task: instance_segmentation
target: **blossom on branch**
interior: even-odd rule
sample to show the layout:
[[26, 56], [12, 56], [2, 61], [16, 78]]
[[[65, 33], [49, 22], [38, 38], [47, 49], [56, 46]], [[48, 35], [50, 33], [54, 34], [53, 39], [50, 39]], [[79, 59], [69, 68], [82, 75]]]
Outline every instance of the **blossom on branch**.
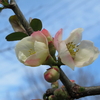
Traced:
[[37, 32], [34, 32], [31, 34], [32, 35], [24, 38], [16, 45], [15, 50], [17, 57], [18, 58], [20, 62], [24, 63], [26, 65], [36, 67], [34, 66], [38, 66], [40, 65], [45, 61], [49, 54], [48, 43], [46, 36], [40, 31], [35, 31]]
[[60, 57], [62, 63], [68, 66], [73, 69], [74, 69], [75, 65], [77, 67], [81, 67], [86, 66], [90, 64], [98, 57], [99, 53], [99, 52], [98, 48], [95, 47], [93, 43], [93, 42], [86, 40], [81, 41], [82, 37], [83, 28], [82, 30], [82, 28], [78, 28], [74, 30], [70, 33], [70, 35], [66, 40], [62, 40], [62, 29], [59, 30], [56, 34], [54, 38], [54, 43], [56, 50], [57, 48], [58, 53], [58, 57]]

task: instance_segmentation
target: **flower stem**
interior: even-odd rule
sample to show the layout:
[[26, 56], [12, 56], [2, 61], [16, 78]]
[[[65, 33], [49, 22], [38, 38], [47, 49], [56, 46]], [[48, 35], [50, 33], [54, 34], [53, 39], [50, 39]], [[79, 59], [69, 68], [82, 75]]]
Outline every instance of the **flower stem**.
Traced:
[[[60, 79], [63, 84], [64, 85], [66, 89], [69, 94], [70, 95], [72, 91], [71, 91], [73, 86], [75, 85], [70, 81], [61, 68], [60, 69]], [[73, 100], [72, 98], [71, 100]]]

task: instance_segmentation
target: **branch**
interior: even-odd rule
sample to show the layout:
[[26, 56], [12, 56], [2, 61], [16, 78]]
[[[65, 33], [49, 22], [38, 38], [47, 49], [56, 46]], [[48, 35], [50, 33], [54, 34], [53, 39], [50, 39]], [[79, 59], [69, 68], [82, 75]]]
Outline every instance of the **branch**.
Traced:
[[69, 94], [71, 97], [71, 98], [75, 99], [87, 96], [96, 95], [100, 95], [100, 86], [90, 87], [83, 87], [71, 82], [62, 70], [61, 68], [60, 70], [60, 79], [64, 86], [65, 86], [66, 90]]
[[[75, 84], [73, 88], [71, 89], [72, 91], [69, 96], [69, 99], [68, 100], [78, 99], [79, 98], [87, 96], [100, 95], [100, 86], [90, 87], [82, 87], [74, 83]], [[53, 92], [57, 89], [50, 88], [52, 89], [48, 89], [46, 92], [46, 94], [47, 96], [52, 95], [55, 93]], [[68, 90], [67, 92], [69, 92]], [[65, 89], [66, 91], [66, 88]]]
[[62, 70], [60, 67], [60, 79], [63, 84], [70, 95], [71, 91], [71, 89], [74, 85], [75, 84], [71, 82]]
[[79, 96], [77, 96], [78, 98], [88, 96], [96, 95], [100, 95], [100, 86], [95, 86], [91, 87], [84, 87], [85, 90], [83, 92], [79, 93]]
[[18, 6], [15, 1], [16, 0], [10, 0], [10, 4], [9, 8], [12, 9], [17, 16], [20, 22], [23, 26], [28, 34], [29, 35], [34, 32], [32, 28], [31, 28], [29, 24], [20, 10]]

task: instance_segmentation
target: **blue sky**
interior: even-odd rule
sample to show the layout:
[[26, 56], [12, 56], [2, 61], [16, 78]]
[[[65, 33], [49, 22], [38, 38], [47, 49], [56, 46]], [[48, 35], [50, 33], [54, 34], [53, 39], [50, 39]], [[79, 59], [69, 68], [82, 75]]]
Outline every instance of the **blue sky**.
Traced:
[[[21, 10], [25, 16], [27, 20], [31, 17], [34, 18], [38, 18], [42, 20], [43, 24], [43, 28], [45, 28], [50, 32], [53, 37], [59, 29], [63, 27], [63, 39], [66, 39], [71, 31], [76, 28], [80, 28], [80, 27], [84, 29], [83, 36], [83, 40], [90, 40], [94, 42], [94, 45], [100, 49], [100, 44], [99, 46], [100, 40], [100, 17], [99, 19], [100, 13], [100, 1], [98, 0], [48, 0], [50, 1], [44, 0], [16, 0]], [[41, 97], [41, 93], [42, 91], [42, 95], [49, 86], [50, 88], [50, 84], [47, 83], [43, 78], [43, 74], [47, 68], [50, 68], [47, 66], [42, 66], [34, 68], [26, 66], [25, 66], [18, 61], [15, 55], [14, 49], [8, 50], [5, 49], [7, 48], [11, 48], [15, 46], [17, 42], [8, 42], [5, 40], [5, 36], [12, 32], [13, 32], [13, 30], [8, 20], [9, 17], [14, 14], [11, 10], [7, 9], [3, 10], [0, 14], [0, 41], [1, 39], [0, 46], [1, 46], [0, 51], [0, 100], [29, 100], [36, 97]], [[73, 72], [69, 67], [65, 66], [61, 66], [70, 79], [74, 79], [78, 84], [85, 86], [100, 85], [100, 74], [99, 69], [100, 61], [100, 57], [98, 57], [98, 59], [92, 64], [86, 67], [80, 68], [76, 68]], [[94, 99], [94, 97], [90, 97], [92, 98], [87, 98], [87, 99], [88, 100]], [[85, 77], [88, 77], [88, 80], [86, 81]], [[79, 78], [82, 78], [81, 82], [80, 83]], [[83, 98], [79, 100], [87, 100], [85, 99]], [[22, 94], [24, 98], [25, 96], [25, 99], [22, 98]], [[38, 94], [36, 92], [40, 91]], [[93, 82], [90, 81], [93, 79]], [[47, 87], [44, 86], [47, 85]]]

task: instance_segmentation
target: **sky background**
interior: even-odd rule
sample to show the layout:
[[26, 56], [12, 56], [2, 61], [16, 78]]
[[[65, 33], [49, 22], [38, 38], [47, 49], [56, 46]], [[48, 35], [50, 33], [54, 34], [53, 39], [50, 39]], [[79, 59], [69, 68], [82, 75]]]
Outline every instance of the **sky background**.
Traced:
[[[71, 31], [76, 28], [83, 28], [84, 30], [82, 39], [85, 40], [89, 40], [94, 42], [94, 45], [100, 49], [100, 44], [99, 46], [100, 40], [100, 0], [49, 0], [16, 0], [17, 3], [21, 10], [25, 16], [25, 17], [28, 21], [30, 17], [34, 18], [38, 18], [42, 21], [43, 25], [43, 28], [46, 28], [50, 33], [53, 37], [54, 37], [57, 31], [61, 28], [63, 28], [63, 39], [66, 39]], [[49, 88], [50, 88], [50, 84], [45, 81], [43, 77], [43, 74], [49, 66], [41, 66], [33, 68], [22, 64], [17, 60], [15, 53], [14, 48], [17, 42], [10, 42], [6, 41], [5, 37], [9, 34], [13, 32], [14, 32], [8, 20], [10, 16], [15, 14], [9, 9], [4, 9], [0, 14], [0, 65], [0, 100], [29, 100], [37, 98], [42, 98], [42, 94]], [[62, 66], [62, 68], [66, 74], [69, 78], [75, 80], [77, 84], [84, 86], [99, 86], [100, 84], [100, 55], [92, 64], [86, 67], [79, 68], [75, 68], [74, 72], [67, 66]], [[92, 97], [87, 97], [79, 99], [80, 100], [99, 100], [100, 96], [90, 96]]]

